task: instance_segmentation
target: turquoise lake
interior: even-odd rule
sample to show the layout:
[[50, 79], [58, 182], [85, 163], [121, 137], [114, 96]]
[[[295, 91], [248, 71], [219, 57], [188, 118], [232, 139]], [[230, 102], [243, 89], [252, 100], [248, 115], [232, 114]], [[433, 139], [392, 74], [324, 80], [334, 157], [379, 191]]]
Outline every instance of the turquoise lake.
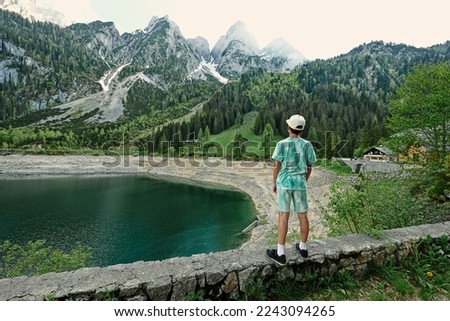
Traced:
[[90, 265], [103, 266], [121, 263], [128, 263], [141, 260], [149, 261], [236, 248], [246, 241], [246, 236], [240, 232], [256, 219], [256, 211], [251, 200], [246, 194], [215, 187], [204, 187], [172, 181], [158, 180], [145, 175], [92, 177], [86, 176], [7, 180], [0, 180], [0, 244], [7, 240], [20, 244], [41, 239], [46, 240], [47, 244], [60, 249], [69, 250], [79, 242], [92, 248], [93, 259]]

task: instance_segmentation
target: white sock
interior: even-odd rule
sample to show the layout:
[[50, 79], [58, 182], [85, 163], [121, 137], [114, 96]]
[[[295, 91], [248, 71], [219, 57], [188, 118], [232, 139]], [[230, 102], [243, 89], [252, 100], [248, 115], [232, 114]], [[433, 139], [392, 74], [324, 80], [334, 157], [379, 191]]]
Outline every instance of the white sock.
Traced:
[[282, 256], [280, 255], [285, 255], [285, 245], [278, 244], [277, 253], [277, 255]]
[[307, 244], [301, 241], [299, 243], [299, 248], [302, 250], [307, 250]]

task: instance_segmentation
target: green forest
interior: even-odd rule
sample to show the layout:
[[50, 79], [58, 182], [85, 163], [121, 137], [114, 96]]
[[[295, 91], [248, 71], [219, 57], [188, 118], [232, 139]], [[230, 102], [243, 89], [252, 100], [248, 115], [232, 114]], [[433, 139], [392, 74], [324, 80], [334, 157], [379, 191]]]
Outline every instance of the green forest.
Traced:
[[[65, 99], [61, 93], [68, 91], [73, 92], [76, 98], [101, 90], [100, 85], [96, 82], [108, 68], [107, 64], [99, 57], [93, 55], [80, 44], [74, 41], [75, 37], [69, 32], [51, 23], [41, 22], [31, 22], [12, 12], [0, 10], [2, 17], [0, 21], [0, 60], [11, 61], [11, 65], [17, 72], [16, 78], [11, 75], [5, 81], [0, 83], [0, 118], [3, 122], [14, 119], [31, 112], [35, 109], [47, 108], [62, 103]], [[16, 54], [12, 55], [7, 48], [12, 44], [15, 48]], [[31, 106], [30, 101], [35, 101], [35, 107]]]

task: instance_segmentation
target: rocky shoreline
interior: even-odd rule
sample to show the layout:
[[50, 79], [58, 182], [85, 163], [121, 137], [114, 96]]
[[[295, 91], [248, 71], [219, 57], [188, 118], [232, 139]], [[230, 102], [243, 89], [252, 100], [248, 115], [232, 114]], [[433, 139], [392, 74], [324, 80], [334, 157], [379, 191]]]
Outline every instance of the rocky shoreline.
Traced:
[[[238, 189], [250, 196], [258, 213], [258, 219], [250, 230], [251, 238], [241, 247], [246, 248], [270, 245], [269, 233], [274, 234], [277, 221], [277, 214], [275, 194], [271, 190], [272, 175], [271, 162], [256, 162], [230, 161], [217, 158], [193, 159], [160, 158], [131, 156], [85, 156], [75, 155], [67, 156], [21, 155], [14, 154], [0, 157], [0, 179], [18, 179], [54, 176], [79, 175], [107, 175], [140, 174], [149, 175], [162, 179], [180, 180], [186, 183], [199, 185], [210, 184], [227, 188]], [[323, 217], [320, 210], [321, 206], [326, 205], [329, 184], [339, 178], [337, 175], [319, 168], [314, 168], [309, 183], [309, 197], [310, 207], [309, 214], [311, 230], [310, 239], [322, 238], [326, 236], [326, 230], [323, 224]], [[296, 215], [291, 215], [290, 229], [295, 230], [298, 226]]]

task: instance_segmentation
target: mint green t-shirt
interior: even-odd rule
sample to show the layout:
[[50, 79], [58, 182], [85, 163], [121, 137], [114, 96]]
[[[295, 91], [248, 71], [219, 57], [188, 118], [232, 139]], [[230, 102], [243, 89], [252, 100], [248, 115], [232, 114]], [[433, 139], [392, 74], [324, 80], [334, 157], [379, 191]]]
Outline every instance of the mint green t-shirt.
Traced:
[[310, 142], [302, 138], [289, 137], [278, 142], [271, 158], [278, 161], [281, 163], [281, 168], [277, 178], [277, 184], [278, 188], [290, 190], [306, 190], [307, 188], [306, 176], [307, 170], [307, 165], [310, 165], [316, 162], [316, 157], [314, 149]]

